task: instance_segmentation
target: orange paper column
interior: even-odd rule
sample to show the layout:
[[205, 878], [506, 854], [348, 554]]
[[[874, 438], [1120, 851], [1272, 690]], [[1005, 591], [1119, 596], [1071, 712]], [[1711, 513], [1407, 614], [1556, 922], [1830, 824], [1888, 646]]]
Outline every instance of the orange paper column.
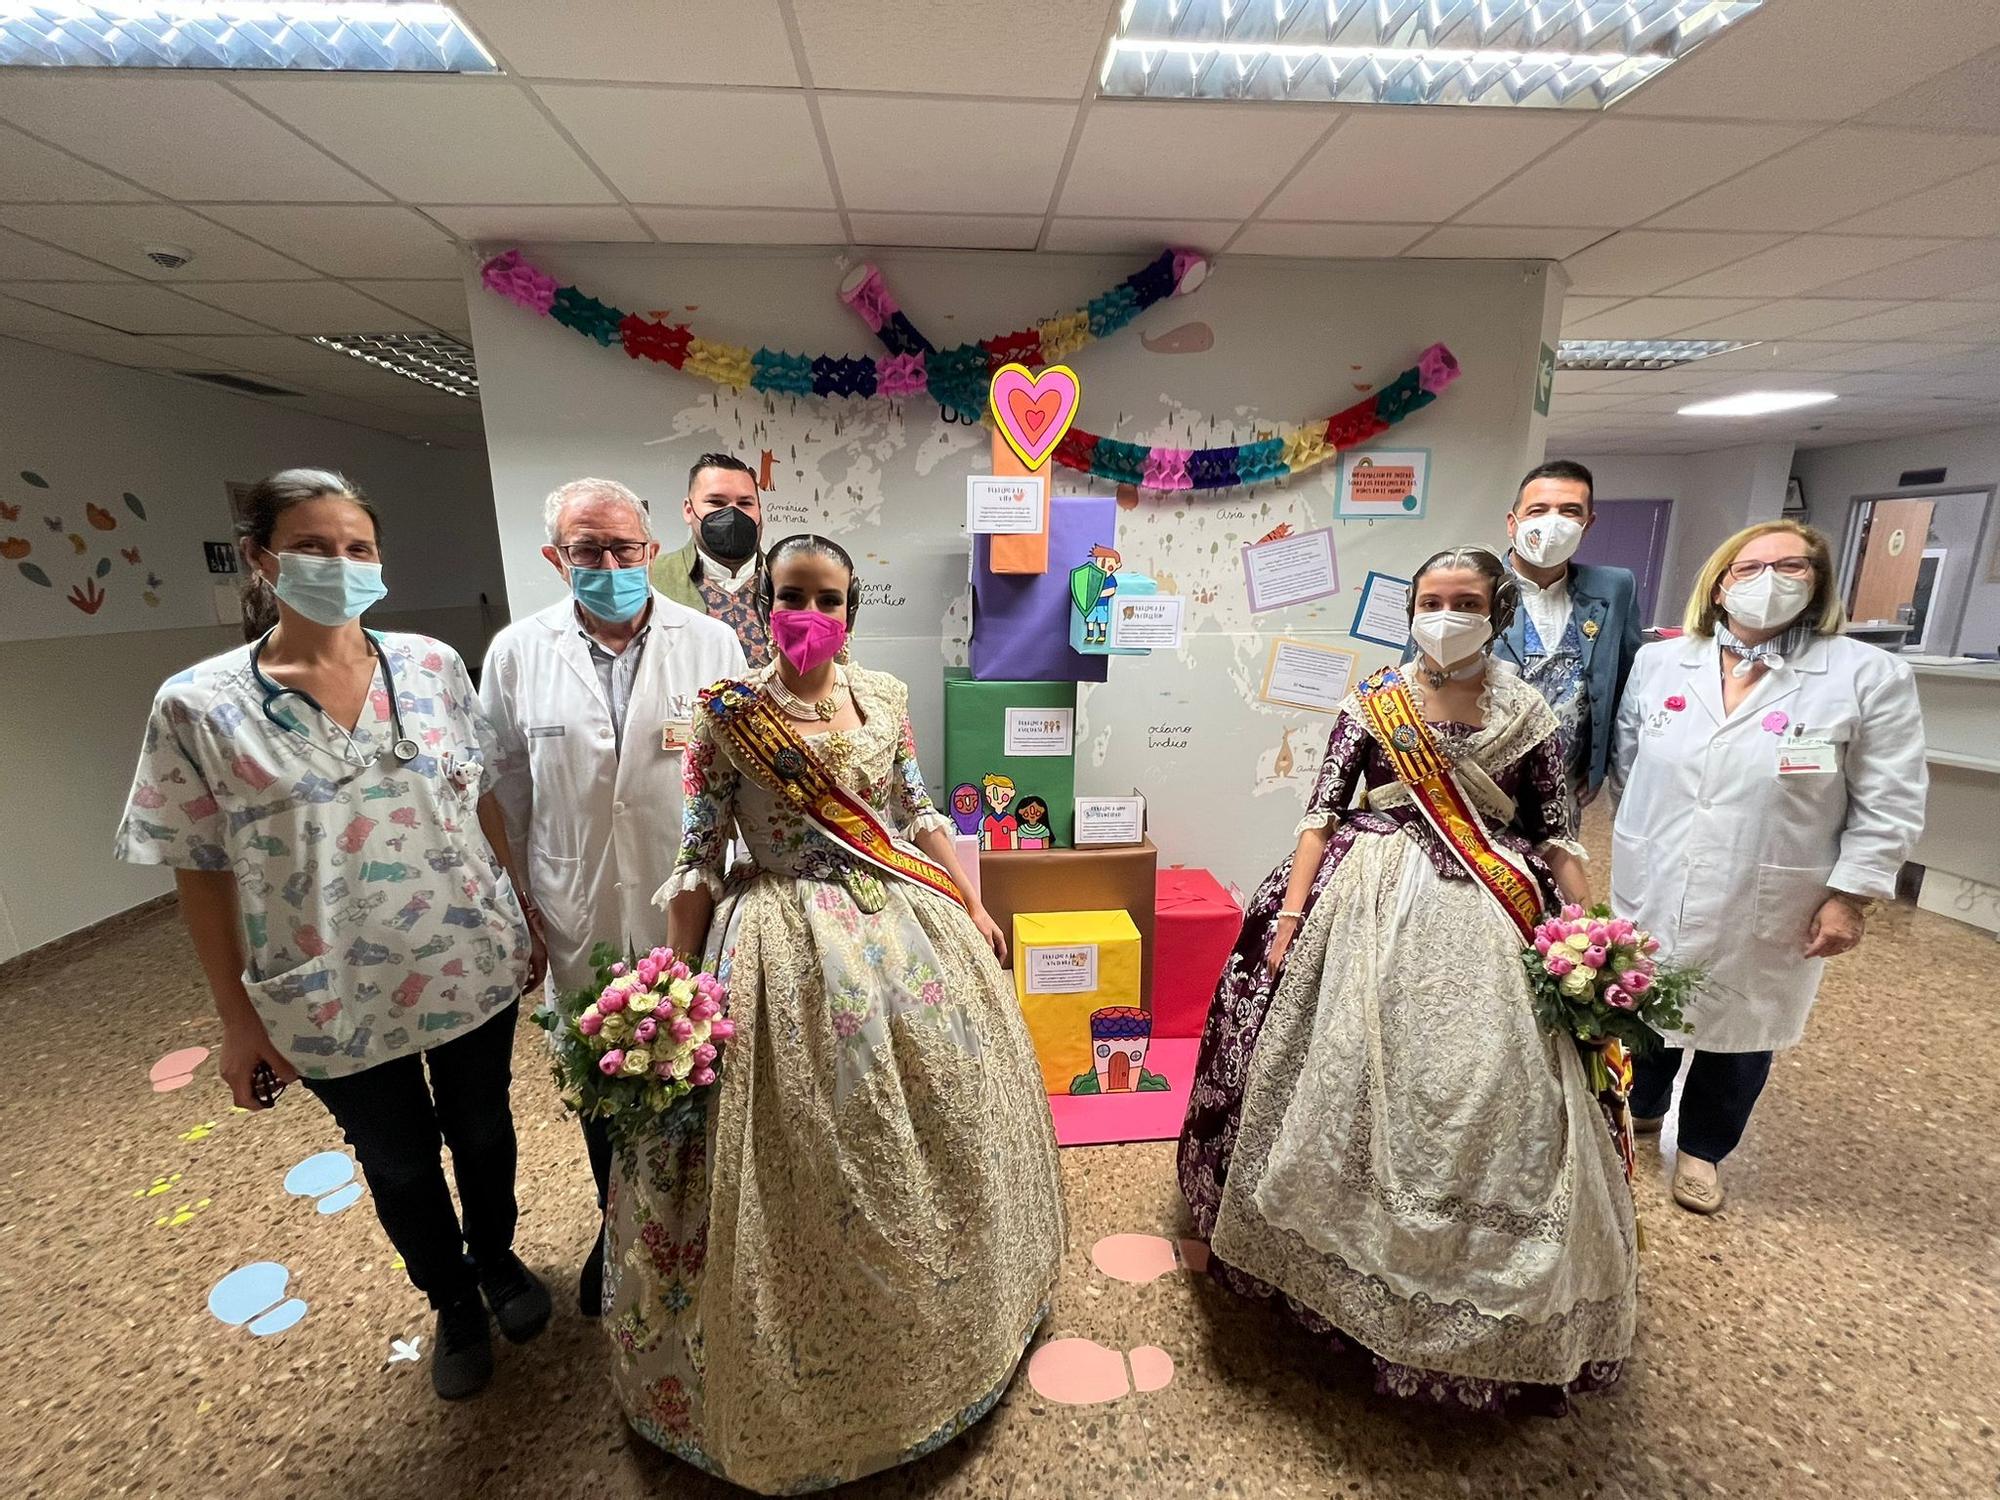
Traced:
[[1035, 533], [996, 535], [989, 537], [989, 566], [995, 574], [1044, 574], [1048, 571], [1049, 487], [1053, 464], [1046, 460], [1039, 470], [1026, 466], [996, 429], [991, 435], [991, 473], [998, 477], [1022, 477], [1039, 474], [1044, 478], [1039, 527]]

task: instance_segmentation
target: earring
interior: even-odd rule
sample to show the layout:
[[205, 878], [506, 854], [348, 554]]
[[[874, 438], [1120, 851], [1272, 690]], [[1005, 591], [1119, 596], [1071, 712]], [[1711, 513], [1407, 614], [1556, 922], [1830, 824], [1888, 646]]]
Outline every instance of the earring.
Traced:
[[850, 663], [852, 659], [849, 647], [844, 641], [834, 658], [837, 663], [844, 665]]

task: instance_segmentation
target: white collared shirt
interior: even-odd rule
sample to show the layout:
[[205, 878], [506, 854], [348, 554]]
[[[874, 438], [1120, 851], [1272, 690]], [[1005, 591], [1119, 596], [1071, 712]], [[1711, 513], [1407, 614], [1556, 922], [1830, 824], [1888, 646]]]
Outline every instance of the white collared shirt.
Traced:
[[714, 582], [718, 587], [732, 594], [740, 592], [756, 575], [759, 559], [755, 553], [732, 572], [720, 562], [702, 553], [701, 562], [703, 579]]
[[1546, 587], [1540, 586], [1524, 575], [1516, 573], [1523, 605], [1532, 621], [1545, 653], [1551, 653], [1559, 648], [1574, 612], [1566, 569], [1563, 575]]

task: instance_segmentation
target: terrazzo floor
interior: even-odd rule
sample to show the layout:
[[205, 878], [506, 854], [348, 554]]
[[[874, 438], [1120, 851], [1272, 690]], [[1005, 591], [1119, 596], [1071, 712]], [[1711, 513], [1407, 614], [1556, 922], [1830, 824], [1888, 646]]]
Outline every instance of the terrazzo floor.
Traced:
[[[1350, 1379], [1324, 1379], [1312, 1350], [1281, 1321], [1179, 1271], [1144, 1287], [1111, 1282], [1091, 1268], [1089, 1247], [1108, 1233], [1183, 1229], [1169, 1144], [1064, 1151], [1070, 1243], [1047, 1334], [1166, 1348], [1177, 1368], [1167, 1389], [1094, 1409], [1051, 1405], [1019, 1379], [991, 1419], [940, 1454], [843, 1492], [858, 1496], [1548, 1496], [1643, 1500], [1685, 1496], [1944, 1497], [2000, 1494], [2000, 1022], [1991, 982], [2000, 946], [1973, 929], [1902, 906], [1880, 914], [1860, 955], [1833, 965], [1807, 1046], [1781, 1058], [1750, 1137], [1727, 1173], [1731, 1204], [1709, 1221], [1678, 1211], [1664, 1194], [1660, 1148], [1642, 1145], [1642, 1327], [1625, 1383], [1562, 1421], [1436, 1415], [1385, 1401]], [[0, 1470], [8, 1496], [370, 1497], [735, 1495], [629, 1437], [610, 1395], [601, 1334], [575, 1314], [572, 1279], [593, 1231], [593, 1199], [579, 1134], [561, 1115], [533, 1029], [522, 1029], [515, 1062], [523, 1211], [518, 1248], [557, 1290], [556, 1321], [526, 1349], [498, 1343], [498, 1378], [479, 1400], [447, 1407], [429, 1392], [430, 1319], [376, 1225], [368, 1199], [330, 1216], [282, 1189], [289, 1167], [340, 1142], [324, 1109], [297, 1090], [263, 1116], [232, 1114], [210, 1057], [185, 1089], [153, 1093], [146, 1071], [165, 1052], [218, 1039], [196, 965], [170, 911], [106, 938], [68, 967], [0, 981], [0, 1034], [12, 1042], [0, 1112], [0, 1347], [6, 1368]], [[290, 1331], [263, 1339], [223, 1325], [205, 1310], [209, 1287], [227, 1270], [266, 1258], [284, 1263], [309, 1311]], [[394, 1341], [416, 1335], [425, 1357], [391, 1361]]]

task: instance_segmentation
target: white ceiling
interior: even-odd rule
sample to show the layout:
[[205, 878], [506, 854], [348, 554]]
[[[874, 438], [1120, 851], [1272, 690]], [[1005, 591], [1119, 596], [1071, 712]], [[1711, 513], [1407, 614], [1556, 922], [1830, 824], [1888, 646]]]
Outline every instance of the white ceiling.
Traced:
[[[1138, 253], [1181, 242], [1223, 255], [1560, 259], [1572, 281], [1566, 336], [1760, 338], [1760, 346], [1671, 372], [1559, 374], [1552, 440], [1563, 447], [1673, 451], [1776, 436], [1817, 444], [2000, 419], [2000, 5], [1941, 0], [1778, 0], [1604, 113], [1097, 100], [1091, 91], [1118, 0], [1017, 0], [1006, 7], [914, 0], [459, 0], [462, 12], [507, 70], [502, 78], [0, 71], [0, 334], [145, 369], [237, 371], [305, 392], [285, 404], [443, 444], [477, 443], [478, 410], [287, 335], [431, 329], [466, 337], [461, 244], [535, 240], [890, 245]], [[1771, 384], [1838, 391], [1838, 404], [1759, 421], [1699, 422], [1673, 414], [1690, 398]], [[163, 241], [196, 251], [185, 270], [161, 271], [139, 249]]]

